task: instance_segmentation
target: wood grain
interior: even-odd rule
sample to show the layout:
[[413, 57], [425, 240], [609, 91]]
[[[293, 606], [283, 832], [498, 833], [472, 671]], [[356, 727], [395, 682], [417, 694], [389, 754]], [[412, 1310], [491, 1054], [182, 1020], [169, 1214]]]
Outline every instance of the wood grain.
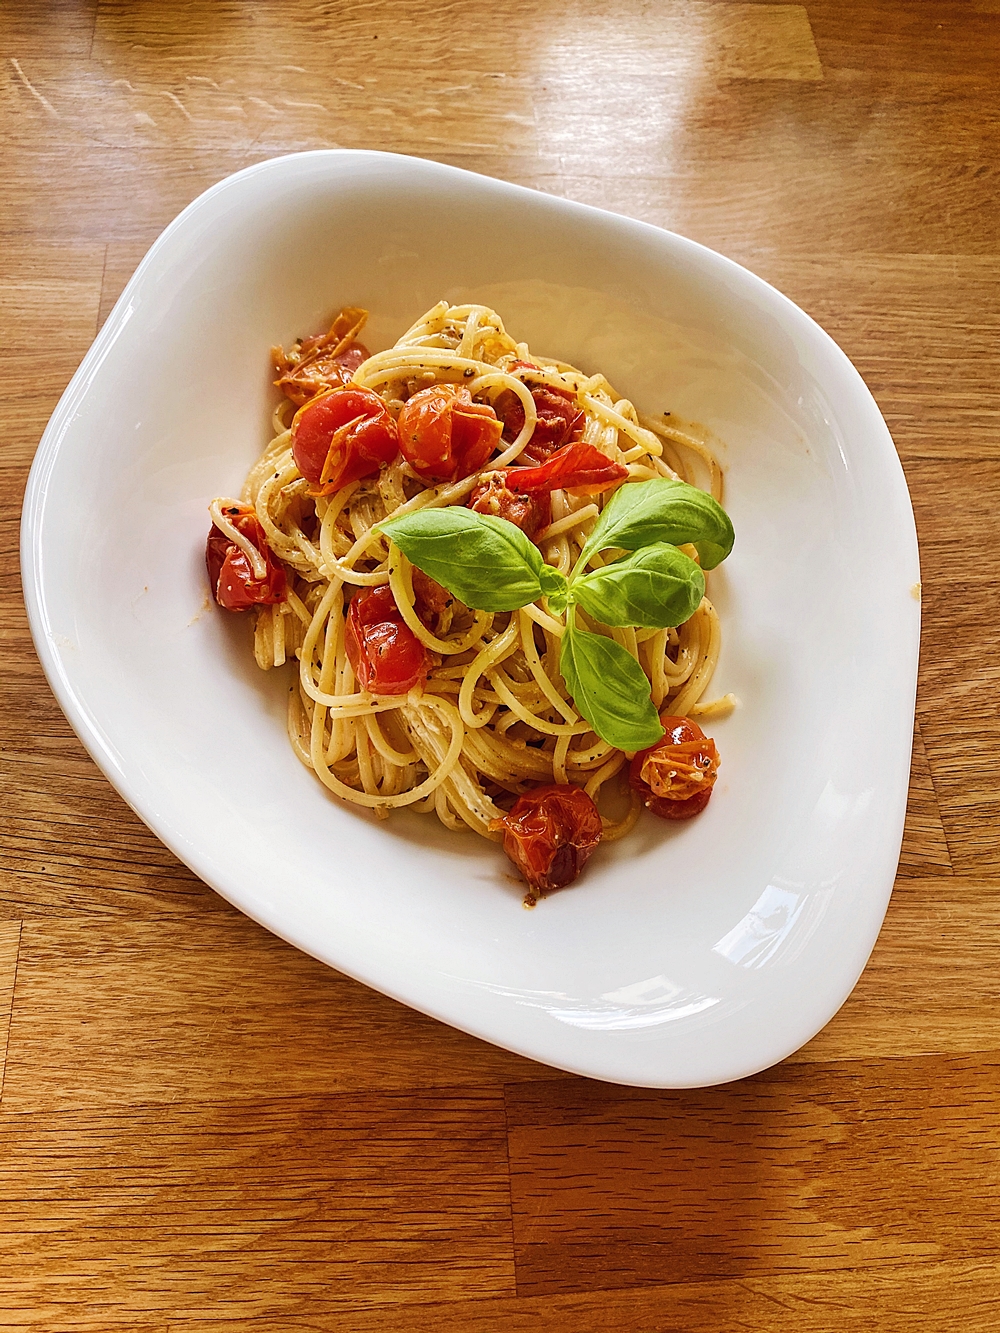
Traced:
[[[736, 1333], [989, 1333], [1000, 1324], [997, 1138], [1000, 1097], [1000, 719], [1000, 576], [996, 570], [1000, 386], [1000, 7], [995, 0], [808, 0], [804, 5], [724, 0], [569, 0], [556, 7], [511, 0], [496, 17], [426, 0], [256, 0], [8, 0], [0, 9], [0, 496], [0, 1328], [52, 1333], [111, 1330], [395, 1333], [436, 1326], [462, 1333]], [[244, 920], [173, 858], [108, 787], [57, 710], [30, 645], [17, 570], [17, 524], [29, 459], [58, 397], [146, 248], [192, 197], [230, 172], [283, 152], [340, 145], [428, 156], [671, 227], [730, 254], [791, 295], [839, 341], [863, 373], [890, 425], [911, 486], [922, 550], [924, 632], [909, 805], [897, 884], [880, 939], [856, 990], [832, 1022], [783, 1066], [737, 1085], [693, 1093], [642, 1093], [565, 1077], [450, 1030], [329, 971]]]
[[937, 1], [932, 7], [899, 5], [879, 0], [869, 4], [867, 0], [823, 0], [809, 6], [810, 19], [824, 67], [831, 70], [844, 68], [931, 75], [937, 80], [990, 78], [1000, 51], [1000, 33], [993, 18], [996, 10], [980, 4], [969, 6], [959, 0]]
[[[540, 1329], [564, 1329], [579, 1333], [619, 1333], [623, 1330], [640, 1330], [644, 1333], [744, 1333], [747, 1329], [780, 1333], [929, 1333], [993, 1333], [1000, 1317], [1000, 1264], [992, 1260], [961, 1261], [801, 1274], [790, 1277], [754, 1277], [699, 1283], [676, 1283], [565, 1295], [465, 1301], [460, 1304], [433, 1303], [416, 1309], [394, 1307], [352, 1312], [349, 1324], [321, 1319], [289, 1323], [266, 1318], [253, 1324], [255, 1333], [284, 1333], [288, 1329], [341, 1330], [348, 1326], [352, 1333], [410, 1333], [414, 1326], [443, 1328], [452, 1333], [536, 1333]], [[245, 1326], [222, 1318], [170, 1324], [171, 1333], [242, 1333]]]
[[[99, 304], [104, 262], [104, 246], [90, 243], [56, 245], [5, 239], [2, 271], [0, 275], [0, 360], [5, 386], [3, 417], [5, 426], [15, 437], [4, 451], [0, 466], [5, 486], [26, 473], [37, 439], [62, 391], [93, 338]], [[8, 523], [18, 516], [15, 510], [4, 515]]]
[[2, 1101], [5, 1072], [6, 1056], [17, 966], [20, 935], [20, 922], [0, 922], [0, 1101]]
[[1000, 1168], [994, 1148], [1000, 1123], [997, 1093], [1000, 1065], [939, 1056], [915, 1061], [828, 1063], [808, 1071], [789, 1065], [727, 1087], [684, 1093], [657, 1093], [552, 1082], [511, 1085], [506, 1094], [518, 1292], [526, 1295], [597, 1288], [935, 1260], [1000, 1257]]
[[5, 56], [16, 57], [32, 51], [46, 53], [74, 63], [89, 57], [92, 48], [98, 8], [97, 0], [47, 0], [41, 5], [6, 3], [0, 13], [0, 38]]
[[922, 732], [918, 721], [914, 733], [908, 802], [898, 872], [898, 876], [911, 876], [948, 873], [952, 872], [951, 859]]
[[[997, 457], [1000, 452], [1000, 317], [994, 297], [1000, 280], [1000, 264], [995, 257], [940, 255], [856, 255], [849, 258], [790, 259], [785, 256], [747, 254], [747, 264], [802, 305], [848, 352], [879, 402], [904, 462], [932, 458], [948, 462]], [[962, 375], [955, 375], [955, 364], [962, 364]]]
[[84, 1110], [49, 1116], [7, 1115], [0, 1120], [0, 1206], [6, 1223], [0, 1239], [0, 1326], [97, 1330], [167, 1325], [177, 1318], [207, 1319], [217, 1313], [250, 1327], [261, 1316], [326, 1316], [371, 1305], [510, 1295], [514, 1290], [504, 1113], [500, 1091], [437, 1090], [352, 1098], [322, 1097], [132, 1108], [118, 1114]]
[[[1000, 845], [996, 836], [1000, 805], [1000, 718], [994, 701], [1000, 677], [1000, 577], [993, 558], [997, 532], [995, 497], [1000, 481], [1000, 462], [990, 459], [978, 462], [959, 460], [949, 463], [913, 461], [908, 466], [920, 539], [924, 589], [921, 681], [924, 687], [918, 701], [918, 714], [954, 867], [957, 873], [996, 873], [1000, 866]], [[944, 485], [948, 503], [941, 503]]]
[[1000, 945], [1000, 881], [957, 877], [899, 880], [894, 891], [884, 926], [865, 972], [845, 1005], [821, 1033], [791, 1057], [790, 1062], [884, 1058], [979, 1051], [1000, 1052], [1000, 976], [994, 962]]
[[330, 970], [234, 912], [230, 917], [132, 922], [92, 917], [85, 920], [27, 919], [22, 926], [16, 999], [8, 1051], [8, 1072], [0, 1114], [120, 1104], [327, 1093], [349, 1090], [482, 1084], [551, 1074], [541, 1067], [435, 1022]]

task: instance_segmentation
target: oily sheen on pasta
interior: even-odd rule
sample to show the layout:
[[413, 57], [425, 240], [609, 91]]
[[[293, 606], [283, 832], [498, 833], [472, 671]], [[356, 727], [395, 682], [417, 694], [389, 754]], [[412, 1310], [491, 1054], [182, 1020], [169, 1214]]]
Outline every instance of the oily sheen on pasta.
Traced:
[[[436, 817], [451, 830], [469, 829], [503, 845], [529, 881], [528, 901], [576, 876], [598, 841], [622, 838], [645, 806], [681, 818], [706, 803], [719, 759], [696, 721], [728, 711], [732, 698], [703, 702], [721, 647], [718, 616], [703, 588], [697, 541], [661, 553], [662, 539], [631, 557], [631, 565], [670, 558], [698, 577], [693, 613], [676, 626], [648, 613], [639, 624], [601, 624], [586, 576], [626, 568], [622, 558], [635, 544], [580, 554], [605, 509], [622, 489], [659, 479], [692, 483], [704, 475], [713, 501], [721, 501], [722, 472], [705, 444], [663, 417], [642, 416], [605, 378], [540, 355], [508, 335], [498, 314], [483, 306], [440, 302], [386, 350], [370, 355], [358, 340], [365, 312], [345, 309], [328, 334], [274, 354], [284, 397], [274, 413], [274, 438], [250, 472], [240, 498], [214, 500], [208, 562], [216, 599], [230, 610], [253, 610], [255, 661], [266, 670], [294, 663], [297, 680], [289, 695], [288, 732], [295, 753], [337, 797], [384, 817], [403, 807]], [[515, 525], [568, 588], [582, 587], [576, 606], [551, 593], [502, 612], [466, 604], [449, 590], [448, 572], [430, 577], [404, 554], [403, 523], [398, 544], [380, 526], [423, 511], [454, 508], [495, 533]], [[596, 635], [631, 658], [631, 676], [661, 719], [662, 740], [635, 757], [610, 742], [578, 684], [576, 701], [564, 675], [567, 629], [591, 646]], [[419, 680], [401, 691], [382, 692], [359, 681], [358, 635], [368, 634], [365, 616], [398, 647], [404, 635], [419, 663]], [[550, 856], [541, 872], [524, 849], [541, 835]], [[362, 441], [349, 463], [337, 449], [349, 438]], [[310, 448], [317, 458], [312, 480], [298, 466]], [[425, 429], [433, 416], [437, 453], [427, 454]], [[654, 538], [667, 520], [647, 522]], [[432, 548], [448, 552], [445, 532]]]

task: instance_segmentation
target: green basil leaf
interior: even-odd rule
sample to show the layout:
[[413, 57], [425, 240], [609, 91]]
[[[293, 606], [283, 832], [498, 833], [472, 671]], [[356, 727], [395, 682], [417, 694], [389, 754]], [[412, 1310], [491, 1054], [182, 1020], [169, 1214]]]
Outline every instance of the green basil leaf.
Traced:
[[598, 621], [610, 626], [637, 626], [658, 629], [681, 624], [693, 614], [704, 596], [705, 576], [698, 564], [673, 546], [661, 541], [641, 548], [631, 555], [575, 579], [569, 596]]
[[548, 599], [549, 609], [556, 614], [560, 614], [566, 607], [568, 603], [568, 584], [566, 579], [558, 570], [544, 563], [541, 573], [541, 582], [544, 593]]
[[560, 571], [547, 564], [543, 563], [540, 576], [543, 591], [550, 596], [565, 593], [568, 586], [565, 578]]
[[608, 548], [619, 548], [630, 551], [655, 542], [664, 542], [676, 545], [690, 542], [697, 546], [703, 569], [712, 569], [728, 556], [733, 546], [734, 534], [731, 521], [718, 502], [705, 492], [684, 482], [660, 478], [649, 481], [622, 485], [609, 500], [581, 554], [581, 569], [592, 554]]
[[577, 709], [601, 738], [617, 748], [627, 751], [637, 751], [656, 744], [664, 733], [651, 699], [649, 682], [636, 660], [615, 641], [597, 634], [580, 630], [569, 624], [563, 636], [560, 657], [560, 670]]
[[454, 506], [445, 508], [423, 509], [383, 523], [380, 528], [404, 553], [412, 563], [443, 586], [468, 607], [492, 612], [511, 611], [538, 600], [545, 591], [565, 588], [565, 580], [559, 572], [545, 565], [539, 550], [518, 527], [499, 517], [479, 514], [464, 507]]

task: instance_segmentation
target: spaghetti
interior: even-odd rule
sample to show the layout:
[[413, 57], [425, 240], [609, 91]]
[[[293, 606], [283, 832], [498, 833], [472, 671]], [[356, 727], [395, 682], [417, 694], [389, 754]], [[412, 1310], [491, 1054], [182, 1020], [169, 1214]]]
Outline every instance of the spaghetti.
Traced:
[[[274, 413], [274, 437], [248, 475], [240, 499], [213, 501], [209, 565], [217, 598], [227, 577], [243, 582], [255, 611], [254, 654], [261, 669], [297, 663], [297, 681], [289, 694], [288, 731], [295, 753], [337, 797], [386, 817], [396, 808], [434, 815], [452, 831], [467, 827], [491, 841], [506, 840], [512, 805], [536, 788], [576, 788], [606, 808], [595, 839], [616, 840], [632, 829], [643, 805], [641, 782], [624, 783], [630, 756], [598, 735], [575, 703], [558, 664], [570, 608], [557, 612], [545, 597], [510, 611], [492, 612], [465, 605], [423, 574], [380, 528], [381, 523], [420, 511], [476, 504], [477, 512], [510, 518], [532, 537], [547, 565], [569, 577], [613, 490], [557, 485], [535, 498], [515, 492], [526, 465], [540, 472], [560, 434], [597, 451], [618, 470], [616, 488], [659, 478], [694, 482], [699, 468], [708, 473], [710, 494], [721, 501], [722, 472], [704, 443], [669, 420], [643, 416], [599, 374], [589, 375], [561, 361], [538, 357], [508, 335], [498, 315], [486, 306], [437, 304], [387, 350], [369, 356], [357, 341], [365, 312], [343, 311], [329, 334], [274, 353], [285, 397]], [[327, 457], [319, 483], [304, 477], [293, 453], [292, 414], [336, 384], [376, 395], [394, 424], [427, 389], [440, 390], [470, 430], [488, 424], [488, 457], [466, 474], [447, 477], [448, 462], [437, 464], [437, 480], [369, 431], [370, 474], [336, 481]], [[577, 605], [576, 626], [614, 641], [641, 667], [656, 711], [688, 719], [717, 716], [733, 705], [732, 697], [703, 702], [719, 656], [720, 632], [717, 613], [706, 596], [683, 624], [666, 628], [606, 627]], [[363, 688], [352, 660], [351, 601], [379, 588], [393, 623], [413, 636], [423, 650], [425, 675], [402, 693]], [[284, 586], [276, 591], [267, 581], [270, 560], [279, 563]], [[596, 552], [583, 567], [598, 570], [612, 558]], [[333, 432], [368, 428], [357, 414]], [[495, 497], [512, 495], [524, 504], [504, 510]], [[533, 883], [529, 901], [551, 883]], [[213, 573], [212, 539], [219, 549]]]

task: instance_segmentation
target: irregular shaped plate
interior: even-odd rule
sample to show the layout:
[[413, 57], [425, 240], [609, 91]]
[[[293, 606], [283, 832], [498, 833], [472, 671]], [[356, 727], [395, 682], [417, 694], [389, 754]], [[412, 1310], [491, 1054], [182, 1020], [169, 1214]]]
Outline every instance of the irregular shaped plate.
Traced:
[[[382, 154], [328, 151], [270, 160], [221, 182], [187, 208], [152, 247], [81, 366], [46, 429], [31, 475], [23, 518], [23, 581], [37, 649], [61, 706], [109, 780], [165, 843], [223, 896], [280, 936], [361, 981], [469, 1032], [564, 1069], [640, 1086], [699, 1086], [746, 1076], [790, 1054], [827, 1022], [852, 990], [879, 932], [897, 863], [907, 787], [918, 643], [918, 560], [911, 506], [891, 437], [861, 378], [829, 337], [792, 303], [743, 268], [696, 244], [648, 225], [429, 162]], [[717, 687], [738, 694], [740, 710], [713, 728], [724, 762], [706, 814], [677, 829], [645, 816], [633, 836], [599, 851], [578, 885], [529, 912], [499, 850], [413, 814], [382, 823], [338, 804], [294, 757], [283, 731], [288, 675], [256, 671], [246, 623], [208, 608], [202, 561], [209, 498], [235, 491], [269, 434], [268, 346], [314, 331], [343, 302], [371, 309], [370, 346], [385, 347], [439, 297], [486, 300], [533, 349], [606, 374], [643, 409], [701, 422], [725, 443], [726, 500], [738, 533], [734, 556], [711, 579], [725, 634]]]

